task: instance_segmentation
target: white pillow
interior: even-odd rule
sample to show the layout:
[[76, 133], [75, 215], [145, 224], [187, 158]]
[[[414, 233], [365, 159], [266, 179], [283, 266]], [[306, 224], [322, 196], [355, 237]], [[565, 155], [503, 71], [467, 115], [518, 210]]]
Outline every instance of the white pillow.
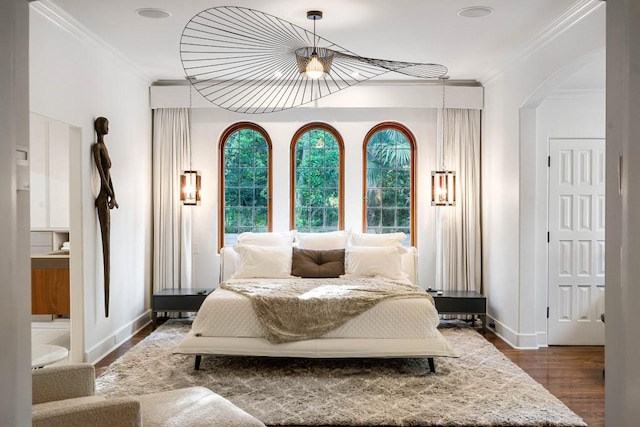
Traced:
[[380, 275], [393, 279], [407, 279], [407, 275], [403, 270], [401, 253], [405, 252], [404, 248], [391, 246], [377, 247], [352, 246], [345, 249], [345, 275], [372, 277]]
[[371, 233], [362, 233], [352, 232], [351, 235], [350, 245], [355, 246], [380, 247], [383, 246], [401, 246], [406, 237], [405, 233], [400, 232], [394, 233], [375, 234]]
[[292, 246], [259, 246], [240, 244], [235, 244], [234, 249], [237, 255], [235, 259], [235, 273], [230, 277], [234, 279], [245, 278], [291, 278], [292, 250]]
[[247, 232], [241, 233], [238, 237], [238, 243], [257, 246], [291, 246], [293, 241], [293, 232]]
[[342, 249], [346, 248], [349, 238], [349, 232], [342, 230], [337, 231], [317, 233], [306, 233], [296, 232], [295, 236], [298, 244], [298, 248], [303, 249], [321, 250]]

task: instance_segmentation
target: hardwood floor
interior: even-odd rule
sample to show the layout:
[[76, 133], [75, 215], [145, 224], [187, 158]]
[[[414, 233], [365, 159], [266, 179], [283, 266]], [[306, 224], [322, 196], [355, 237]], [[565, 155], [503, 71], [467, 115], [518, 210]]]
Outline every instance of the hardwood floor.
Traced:
[[603, 371], [604, 367], [604, 346], [553, 346], [536, 350], [515, 350], [495, 335], [487, 332], [486, 338], [515, 363], [577, 414], [582, 417], [589, 427], [605, 427], [604, 412], [605, 400]]
[[[582, 417], [589, 427], [604, 427], [604, 347], [598, 346], [555, 346], [534, 350], [516, 350], [512, 348], [493, 333], [488, 332], [485, 336], [498, 349], [577, 414]], [[150, 324], [95, 365], [97, 376], [103, 373], [111, 363], [121, 356], [152, 332]], [[159, 325], [164, 320], [159, 319]]]

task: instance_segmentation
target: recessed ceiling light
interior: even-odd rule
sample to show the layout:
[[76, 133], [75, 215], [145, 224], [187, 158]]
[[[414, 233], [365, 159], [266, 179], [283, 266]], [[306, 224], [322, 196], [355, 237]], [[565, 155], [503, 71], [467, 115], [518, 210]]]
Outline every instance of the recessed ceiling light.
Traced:
[[145, 18], [158, 19], [162, 19], [170, 17], [171, 13], [165, 10], [156, 8], [142, 8], [137, 10], [136, 9], [136, 14], [140, 16]]
[[458, 11], [458, 15], [463, 17], [472, 18], [477, 18], [486, 16], [493, 13], [493, 9], [489, 7], [483, 6], [474, 6], [470, 7], [464, 8]]

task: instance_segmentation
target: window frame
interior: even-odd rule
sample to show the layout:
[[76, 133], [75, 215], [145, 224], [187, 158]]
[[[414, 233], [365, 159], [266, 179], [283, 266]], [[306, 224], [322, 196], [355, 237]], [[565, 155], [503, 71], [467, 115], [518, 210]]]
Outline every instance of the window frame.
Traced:
[[296, 171], [295, 157], [297, 144], [302, 135], [309, 131], [316, 129], [321, 129], [332, 134], [338, 143], [339, 151], [339, 158], [338, 209], [338, 230], [344, 230], [344, 142], [342, 136], [335, 128], [328, 124], [321, 122], [311, 122], [304, 125], [297, 130], [293, 136], [290, 147], [290, 229], [296, 229], [295, 220], [296, 209], [295, 208], [295, 201], [296, 187], [295, 183]]
[[366, 134], [363, 142], [362, 161], [362, 196], [362, 232], [367, 233], [367, 151], [369, 143], [374, 135], [379, 132], [387, 129], [391, 129], [401, 133], [406, 137], [409, 143], [411, 152], [410, 171], [410, 223], [409, 227], [410, 233], [410, 242], [411, 246], [417, 246], [416, 235], [416, 223], [417, 219], [416, 200], [417, 189], [416, 172], [417, 144], [416, 138], [409, 128], [398, 122], [386, 121], [378, 124], [371, 128]]
[[219, 172], [218, 187], [218, 254], [224, 245], [225, 237], [225, 159], [225, 147], [228, 140], [235, 132], [242, 130], [249, 129], [259, 133], [263, 137], [266, 142], [268, 151], [267, 184], [267, 228], [268, 232], [272, 231], [273, 218], [272, 205], [273, 178], [272, 167], [272, 141], [265, 129], [253, 122], [244, 121], [235, 123], [227, 127], [222, 133], [219, 139], [218, 148], [218, 168]]

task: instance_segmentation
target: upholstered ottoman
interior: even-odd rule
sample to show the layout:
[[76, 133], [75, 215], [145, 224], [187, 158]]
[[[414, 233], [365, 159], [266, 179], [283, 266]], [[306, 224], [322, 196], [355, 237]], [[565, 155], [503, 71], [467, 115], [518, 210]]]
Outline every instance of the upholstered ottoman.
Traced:
[[144, 395], [135, 397], [141, 402], [142, 421], [144, 426], [199, 427], [209, 426], [224, 427], [228, 426], [247, 427], [264, 427], [264, 424], [229, 401], [221, 396], [204, 387], [191, 387]]
[[236, 406], [226, 399], [203, 387], [192, 387], [151, 394], [108, 399], [102, 396], [95, 396], [95, 370], [91, 364], [73, 364], [39, 369], [32, 371], [33, 399], [33, 427], [96, 427], [209, 427], [264, 427], [263, 423]]

